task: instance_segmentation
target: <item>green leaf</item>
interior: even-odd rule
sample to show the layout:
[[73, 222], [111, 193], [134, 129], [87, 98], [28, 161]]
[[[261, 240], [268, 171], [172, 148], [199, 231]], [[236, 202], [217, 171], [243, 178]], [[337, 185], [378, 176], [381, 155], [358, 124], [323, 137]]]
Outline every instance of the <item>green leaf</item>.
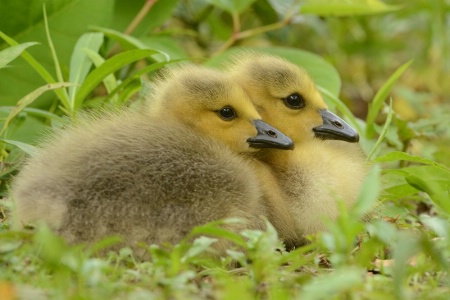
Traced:
[[[50, 73], [32, 56], [26, 51], [23, 51], [21, 55], [30, 66], [48, 83], [55, 83], [56, 81]], [[0, 37], [7, 42], [11, 46], [19, 45], [18, 42], [8, 36], [0, 31]], [[64, 102], [65, 98], [63, 91], [57, 90], [55, 92], [63, 103], [64, 107], [69, 108], [69, 102]], [[16, 88], [16, 90], [19, 90], [21, 85], [17, 83]], [[0, 88], [3, 82], [7, 82], [7, 80], [0, 80]], [[3, 90], [6, 92], [10, 90], [7, 86]], [[27, 78], [30, 77], [28, 73], [23, 77]], [[12, 103], [16, 103], [15, 102], [17, 98], [16, 97]], [[0, 97], [4, 94], [2, 93]], [[8, 75], [5, 76], [8, 78]]]
[[448, 214], [450, 215], [450, 188], [449, 181], [442, 182], [430, 180], [425, 171], [425, 176], [421, 175], [411, 174], [405, 176], [406, 181], [412, 186], [417, 189], [428, 194], [434, 203]]
[[29, 43], [25, 43], [14, 46], [12, 46], [0, 52], [0, 69], [6, 67], [8, 63], [9, 63], [21, 55], [22, 52], [27, 48], [34, 45], [39, 44], [35, 42], [27, 42]]
[[170, 56], [163, 51], [158, 50], [150, 47], [139, 39], [132, 37], [134, 36], [127, 35], [117, 31], [105, 28], [98, 27], [94, 27], [94, 29], [103, 33], [107, 36], [117, 41], [123, 48], [127, 50], [142, 49], [152, 49], [160, 52], [162, 60], [157, 57], [158, 56], [152, 57], [157, 61], [170, 61]]
[[232, 14], [239, 14], [241, 13], [250, 7], [256, 0], [205, 0], [208, 2], [213, 5], [218, 7]]
[[104, 78], [110, 74], [118, 70], [126, 65], [131, 63], [148, 57], [161, 52], [149, 49], [139, 49], [137, 50], [131, 50], [126, 52], [120, 53], [112, 57], [99, 67], [92, 71], [86, 78], [86, 79], [80, 88], [75, 99], [74, 105], [73, 109], [79, 109], [85, 99], [93, 90], [97, 85], [101, 83]]
[[[53, 72], [54, 64], [46, 39], [42, 8], [44, 1], [47, 11], [49, 28], [62, 71], [69, 70], [70, 58], [74, 47], [79, 37], [88, 30], [89, 26], [110, 26], [112, 19], [112, 14], [115, 2], [114, 0], [93, 1], [89, 0], [36, 0], [32, 1], [0, 1], [0, 11], [9, 13], [7, 18], [1, 18], [0, 24], [10, 23], [6, 26], [0, 26], [1, 30], [19, 43], [32, 41], [40, 43], [42, 46], [32, 48], [27, 50], [32, 57], [49, 71]], [[14, 68], [0, 69], [0, 91], [0, 103], [7, 105], [13, 105], [26, 91], [30, 91], [46, 83], [53, 83], [57, 80], [43, 80], [38, 76], [30, 76], [34, 70], [29, 67], [25, 61], [17, 60]], [[35, 102], [33, 106], [49, 105], [54, 99], [54, 94], [48, 93]], [[61, 100], [62, 90], [55, 90]], [[68, 108], [67, 103], [63, 106]], [[51, 77], [56, 77], [53, 73]]]
[[406, 294], [407, 290], [406, 287], [408, 282], [407, 277], [409, 273], [408, 270], [410, 268], [409, 259], [415, 255], [419, 249], [417, 238], [411, 232], [405, 231], [398, 233], [398, 237], [393, 250], [393, 258], [395, 262], [393, 266], [393, 278], [394, 286], [396, 294], [394, 299], [410, 299], [412, 295]]
[[384, 102], [391, 90], [393, 86], [399, 78], [404, 72], [411, 64], [413, 60], [411, 60], [399, 67], [389, 78], [379, 90], [376, 94], [369, 108], [368, 115], [366, 121], [367, 125], [366, 130], [366, 136], [370, 138], [375, 134], [374, 125], [375, 120], [381, 109]]
[[378, 0], [344, 0], [346, 1], [338, 0], [307, 0], [306, 3], [301, 6], [300, 12], [303, 14], [313, 14], [321, 16], [346, 16], [363, 15], [383, 13], [390, 12], [401, 8], [401, 6], [395, 6], [386, 4]]
[[[25, 107], [22, 111], [31, 115], [37, 116], [38, 117], [45, 118], [53, 120], [60, 122], [62, 121], [61, 117], [51, 112], [45, 110], [29, 107]], [[0, 106], [0, 110], [9, 114], [13, 110], [17, 107], [13, 106]]]
[[31, 156], [36, 156], [38, 152], [37, 148], [29, 144], [28, 144], [18, 141], [6, 139], [0, 139], [0, 141], [13, 145], [19, 148]]
[[246, 243], [242, 236], [238, 234], [222, 228], [220, 226], [224, 224], [235, 223], [243, 222], [239, 219], [230, 218], [228, 219], [215, 221], [207, 223], [208, 224], [198, 226], [193, 229], [185, 239], [187, 240], [194, 236], [199, 235], [211, 235], [220, 238], [224, 238], [229, 240], [235, 243], [236, 245], [244, 247], [246, 246]]
[[[103, 83], [108, 93], [110, 93], [117, 87], [118, 83], [116, 78], [114, 74], [112, 73], [108, 75], [103, 79]], [[89, 58], [94, 64], [96, 67], [100, 67], [105, 61], [104, 58], [100, 56], [97, 52], [93, 51], [90, 49], [84, 49], [84, 51]]]
[[60, 83], [48, 84], [37, 89], [27, 95], [18, 101], [16, 106], [10, 113], [6, 119], [3, 126], [2, 130], [0, 131], [0, 135], [2, 135], [5, 131], [12, 119], [18, 115], [25, 107], [29, 105], [45, 92], [51, 90], [68, 87], [72, 84], [68, 83], [62, 82], [64, 83]]
[[146, 49], [148, 48], [141, 40], [134, 37], [112, 29], [94, 26], [91, 28], [102, 33], [108, 37], [118, 42], [122, 47], [123, 48], [127, 50], [140, 49]]
[[182, 262], [186, 261], [190, 258], [192, 258], [207, 250], [207, 249], [219, 239], [206, 237], [202, 236], [196, 239], [195, 239], [191, 246], [187, 252], [182, 258]]
[[[339, 294], [349, 290], [354, 287], [363, 283], [364, 274], [366, 271], [362, 269], [354, 267], [346, 267], [334, 271], [330, 274], [322, 275], [314, 278], [309, 282], [303, 285], [301, 294], [296, 298], [301, 299], [329, 299], [331, 294], [335, 298], [345, 298], [343, 297], [338, 297]], [[340, 294], [343, 296], [346, 294]]]
[[378, 165], [374, 165], [364, 180], [363, 184], [360, 191], [357, 201], [351, 210], [351, 215], [360, 218], [371, 211], [374, 207], [378, 197], [380, 191], [381, 185], [380, 177], [381, 169]]
[[373, 162], [382, 162], [397, 161], [401, 160], [415, 162], [428, 165], [434, 166], [440, 169], [450, 173], [450, 169], [447, 167], [436, 162], [432, 160], [409, 154], [404, 152], [399, 151], [395, 151], [390, 153], [383, 156], [381, 156], [373, 160]]
[[129, 84], [133, 84], [133, 82], [137, 79], [138, 79], [144, 74], [150, 73], [163, 67], [167, 65], [168, 64], [177, 62], [180, 60], [173, 60], [166, 62], [154, 63], [148, 66], [141, 69], [125, 79], [122, 83], [113, 90], [107, 98], [111, 98], [122, 90], [126, 88]]
[[265, 53], [279, 56], [305, 69], [310, 75], [316, 84], [329, 92], [336, 97], [339, 95], [341, 87], [341, 79], [336, 69], [329, 63], [321, 57], [310, 52], [293, 48], [277, 47], [269, 47], [265, 48], [257, 47], [233, 47], [225, 52], [207, 61], [205, 64], [209, 66], [218, 68], [228, 62], [231, 57], [239, 57], [239, 52], [252, 51], [258, 53]]
[[69, 88], [70, 103], [73, 105], [78, 87], [82, 84], [92, 66], [92, 61], [86, 53], [86, 49], [90, 50], [96, 53], [98, 52], [103, 42], [103, 33], [86, 33], [81, 36], [78, 40], [72, 53], [70, 64], [69, 82], [77, 84], [79, 86], [74, 86]]
[[378, 139], [377, 140], [376, 144], [375, 144], [370, 153], [367, 157], [367, 159], [369, 162], [371, 158], [381, 145], [382, 142], [386, 136], [390, 125], [392, 120], [392, 117], [394, 113], [392, 107], [392, 98], [390, 101], [388, 115], [382, 130]]

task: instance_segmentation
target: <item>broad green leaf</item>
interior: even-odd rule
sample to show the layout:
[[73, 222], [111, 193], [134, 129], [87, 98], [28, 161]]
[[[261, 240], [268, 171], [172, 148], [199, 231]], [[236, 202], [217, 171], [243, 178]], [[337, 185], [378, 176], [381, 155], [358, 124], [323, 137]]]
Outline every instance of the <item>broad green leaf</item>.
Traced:
[[336, 97], [340, 94], [341, 82], [340, 77], [336, 69], [329, 63], [321, 57], [310, 52], [292, 48], [276, 47], [269, 47], [265, 48], [255, 47], [233, 47], [225, 52], [207, 61], [205, 64], [217, 68], [222, 66], [228, 62], [231, 57], [239, 57], [239, 52], [246, 51], [253, 51], [259, 53], [265, 53], [279, 56], [305, 69], [309, 73], [316, 84], [329, 92]]
[[395, 151], [390, 153], [383, 156], [381, 156], [373, 160], [373, 162], [380, 162], [399, 161], [401, 160], [415, 162], [428, 165], [434, 166], [438, 168], [447, 172], [450, 172], [449, 168], [436, 162], [432, 160], [413, 155], [403, 152], [397, 151]]
[[37, 89], [27, 95], [18, 101], [16, 106], [10, 113], [6, 119], [3, 126], [2, 130], [0, 131], [0, 135], [2, 135], [5, 131], [12, 119], [18, 115], [24, 108], [28, 106], [34, 101], [41, 95], [45, 92], [51, 90], [68, 87], [72, 84], [68, 83], [62, 82], [64, 83], [60, 83], [48, 84]]
[[186, 261], [190, 258], [194, 257], [205, 251], [213, 244], [219, 240], [215, 238], [204, 237], [206, 236], [202, 236], [196, 239], [195, 239], [191, 246], [187, 252], [182, 258], [182, 262]]
[[[298, 11], [303, 3], [301, 2], [303, 1], [295, 0], [285, 0], [281, 1], [277, 0], [267, 0], [274, 11], [275, 10], [278, 14], [280, 16], [291, 16]], [[276, 20], [272, 20], [272, 23], [278, 21], [278, 15]], [[267, 7], [266, 10], [268, 10]]]
[[246, 246], [246, 243], [242, 236], [238, 234], [222, 228], [220, 226], [224, 224], [240, 222], [242, 220], [238, 219], [229, 218], [229, 219], [215, 221], [208, 223], [204, 225], [196, 226], [189, 234], [185, 239], [186, 241], [195, 236], [200, 235], [209, 235], [220, 238], [224, 238], [229, 240], [235, 243], [236, 245], [244, 247]]
[[310, 281], [303, 285], [302, 290], [298, 298], [299, 299], [329, 299], [331, 294], [335, 298], [342, 298], [337, 296], [340, 295], [344, 296], [346, 291], [349, 291], [353, 287], [363, 284], [363, 276], [366, 271], [360, 268], [347, 266], [349, 267], [338, 269], [331, 273], [319, 276], [314, 278]]
[[380, 177], [381, 168], [377, 165], [374, 165], [366, 177], [361, 188], [356, 204], [352, 208], [351, 215], [360, 218], [371, 211], [374, 207], [376, 202], [377, 201], [381, 186]]
[[214, 236], [220, 238], [224, 238], [229, 240], [235, 243], [236, 245], [241, 246], [245, 246], [246, 244], [243, 238], [239, 235], [230, 231], [221, 228], [215, 227], [200, 226], [195, 228], [191, 231], [190, 235], [200, 235], [204, 234]]
[[405, 183], [393, 186], [388, 187], [383, 190], [383, 198], [391, 200], [393, 200], [401, 198], [412, 195], [417, 193], [417, 189], [416, 189], [409, 184]]
[[241, 13], [251, 6], [256, 0], [207, 0], [207, 2], [211, 3], [211, 4], [220, 8], [232, 14], [239, 14]]
[[80, 88], [76, 96], [73, 109], [79, 109], [85, 99], [94, 89], [97, 85], [101, 83], [104, 78], [110, 74], [118, 70], [126, 65], [131, 63], [142, 59], [147, 58], [152, 55], [160, 53], [159, 51], [147, 49], [138, 49], [136, 50], [132, 50], [118, 54], [109, 59], [99, 67], [93, 70], [86, 78], [84, 82]]
[[393, 273], [394, 289], [396, 294], [394, 299], [411, 299], [413, 295], [407, 293], [407, 282], [408, 270], [410, 267], [409, 261], [411, 257], [416, 254], [419, 249], [418, 245], [418, 241], [416, 237], [411, 232], [405, 231], [403, 232], [399, 232], [397, 240], [393, 249], [393, 258], [395, 262], [393, 266]]
[[346, 16], [363, 15], [383, 13], [390, 12], [396, 10], [400, 8], [400, 6], [388, 5], [381, 1], [377, 0], [311, 0], [307, 0], [301, 7], [300, 12], [303, 14], [313, 14], [321, 16]]
[[6, 139], [0, 139], [0, 141], [13, 145], [19, 148], [31, 156], [36, 156], [38, 152], [37, 148], [29, 144], [28, 144], [18, 141]]
[[382, 130], [379, 137], [378, 138], [376, 143], [372, 149], [370, 153], [367, 157], [367, 159], [369, 162], [371, 158], [376, 152], [381, 145], [381, 143], [384, 139], [387, 133], [392, 120], [393, 112], [394, 114], [392, 107], [392, 98], [389, 105], [389, 108], [388, 115]]
[[27, 42], [29, 43], [25, 43], [14, 46], [12, 46], [0, 52], [0, 69], [6, 67], [8, 63], [9, 63], [21, 55], [22, 52], [27, 48], [34, 45], [39, 44], [35, 42]]
[[[89, 26], [109, 26], [112, 19], [112, 13], [115, 0], [92, 1], [88, 0], [34, 0], [32, 1], [0, 1], [0, 11], [8, 11], [8, 18], [1, 18], [0, 24], [8, 20], [15, 19], [15, 21], [6, 27], [0, 26], [1, 30], [19, 43], [32, 41], [40, 43], [40, 47], [33, 47], [26, 51], [42, 66], [45, 66], [46, 71], [52, 77], [57, 77], [53, 73], [54, 67], [53, 60], [47, 44], [42, 8], [45, 1], [48, 18], [49, 29], [59, 60], [63, 73], [69, 69], [70, 58], [77, 40], [84, 33], [88, 31]], [[34, 73], [33, 68], [28, 66], [26, 61], [16, 60], [13, 68], [0, 69], [0, 91], [0, 103], [7, 105], [13, 105], [23, 94], [47, 83], [53, 83], [57, 80], [42, 79], [38, 76], [29, 76]], [[47, 93], [33, 103], [33, 107], [49, 106], [55, 99], [53, 94]], [[10, 5], [6, 2], [14, 3], [14, 10], [9, 9]], [[54, 90], [59, 94], [57, 98], [61, 98], [62, 90]], [[65, 102], [64, 107], [70, 107]]]
[[405, 177], [406, 181], [412, 186], [417, 189], [428, 194], [435, 204], [439, 207], [443, 209], [446, 213], [450, 215], [450, 186], [449, 181], [440, 182], [438, 181], [430, 180], [425, 171], [423, 174], [418, 175], [414, 174], [410, 174]]
[[366, 225], [367, 230], [370, 234], [372, 237], [376, 237], [388, 245], [394, 241], [396, 236], [396, 229], [394, 225], [388, 222], [384, 221], [380, 219], [376, 219]]
[[449, 222], [446, 220], [440, 218], [427, 215], [421, 215], [420, 218], [421, 222], [422, 222], [428, 227], [432, 229], [438, 236], [443, 237], [447, 239], [450, 238], [450, 229]]
[[393, 86], [404, 72], [411, 64], [413, 60], [411, 60], [399, 67], [388, 79], [376, 94], [374, 98], [369, 107], [368, 115], [366, 121], [367, 125], [366, 130], [366, 136], [370, 138], [375, 134], [374, 125], [375, 120], [379, 113], [385, 100], [390, 92]]
[[78, 87], [82, 84], [92, 66], [92, 60], [88, 58], [86, 53], [86, 49], [90, 50], [96, 53], [98, 52], [103, 42], [103, 33], [86, 33], [81, 36], [78, 40], [73, 51], [71, 58], [70, 65], [69, 82], [77, 84], [77, 86], [73, 86], [69, 88], [70, 102], [73, 104]]

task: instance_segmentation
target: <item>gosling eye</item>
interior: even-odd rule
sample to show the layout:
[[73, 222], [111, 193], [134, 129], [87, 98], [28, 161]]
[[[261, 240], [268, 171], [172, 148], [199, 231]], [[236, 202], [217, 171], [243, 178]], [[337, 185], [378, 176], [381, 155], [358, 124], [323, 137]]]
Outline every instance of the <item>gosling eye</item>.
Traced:
[[287, 107], [293, 109], [300, 109], [304, 107], [305, 106], [305, 102], [303, 97], [299, 94], [297, 93], [293, 93], [287, 97], [282, 99]]
[[231, 107], [227, 106], [217, 111], [217, 112], [222, 119], [226, 121], [230, 121], [236, 118], [237, 116], [235, 110]]

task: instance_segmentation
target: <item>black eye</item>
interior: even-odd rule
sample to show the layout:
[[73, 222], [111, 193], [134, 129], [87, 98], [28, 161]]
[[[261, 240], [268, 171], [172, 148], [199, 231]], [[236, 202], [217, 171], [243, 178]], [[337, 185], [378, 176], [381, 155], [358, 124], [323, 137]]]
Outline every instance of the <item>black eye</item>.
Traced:
[[219, 116], [224, 120], [229, 121], [235, 118], [236, 116], [236, 114], [233, 108], [231, 107], [224, 107], [218, 111]]
[[304, 99], [301, 95], [297, 93], [294, 93], [285, 98], [283, 98], [283, 100], [286, 106], [292, 109], [300, 109], [304, 107], [305, 105]]

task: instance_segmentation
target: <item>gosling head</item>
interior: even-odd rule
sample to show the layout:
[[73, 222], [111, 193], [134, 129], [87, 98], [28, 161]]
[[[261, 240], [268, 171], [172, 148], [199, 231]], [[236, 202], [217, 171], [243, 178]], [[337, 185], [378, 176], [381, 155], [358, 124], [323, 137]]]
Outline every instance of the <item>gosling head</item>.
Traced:
[[293, 140], [296, 145], [315, 138], [341, 140], [349, 142], [358, 142], [359, 136], [357, 132], [343, 120], [329, 111], [324, 101], [307, 72], [295, 65], [281, 58], [268, 55], [248, 53], [236, 57], [230, 71], [236, 82], [241, 85], [252, 100], [264, 120], [281, 130]]
[[277, 129], [262, 121], [261, 117], [248, 96], [243, 89], [227, 76], [217, 71], [203, 67], [191, 65], [173, 69], [167, 71], [164, 78], [156, 82], [152, 103], [149, 108], [152, 114], [162, 118], [174, 119], [190, 127], [199, 132], [225, 144], [238, 153], [253, 152], [261, 148], [293, 149], [293, 141]]

